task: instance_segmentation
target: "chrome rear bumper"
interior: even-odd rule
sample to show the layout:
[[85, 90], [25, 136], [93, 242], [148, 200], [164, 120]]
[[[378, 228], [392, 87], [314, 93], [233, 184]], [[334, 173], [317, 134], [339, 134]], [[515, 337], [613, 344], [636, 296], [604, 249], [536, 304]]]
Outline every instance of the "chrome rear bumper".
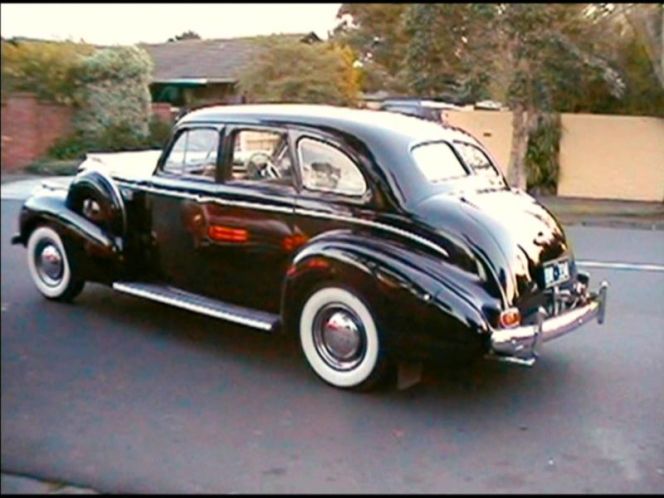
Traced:
[[536, 324], [506, 329], [494, 330], [491, 335], [489, 357], [529, 365], [533, 364], [539, 353], [539, 349], [542, 343], [552, 340], [572, 331], [595, 318], [600, 325], [604, 322], [607, 298], [608, 283], [604, 281], [600, 284], [599, 292], [592, 294], [588, 303], [582, 306], [545, 320], [545, 311], [541, 307], [537, 314], [537, 320]]

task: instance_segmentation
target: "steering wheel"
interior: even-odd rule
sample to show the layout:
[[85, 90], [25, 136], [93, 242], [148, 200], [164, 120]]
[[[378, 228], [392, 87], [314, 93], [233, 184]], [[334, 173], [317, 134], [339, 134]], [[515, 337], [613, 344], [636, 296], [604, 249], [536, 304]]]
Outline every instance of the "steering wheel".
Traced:
[[281, 174], [279, 170], [272, 160], [271, 156], [263, 152], [257, 152], [253, 154], [246, 160], [245, 165], [249, 178], [255, 179], [266, 178], [271, 178], [276, 179], [281, 178]]

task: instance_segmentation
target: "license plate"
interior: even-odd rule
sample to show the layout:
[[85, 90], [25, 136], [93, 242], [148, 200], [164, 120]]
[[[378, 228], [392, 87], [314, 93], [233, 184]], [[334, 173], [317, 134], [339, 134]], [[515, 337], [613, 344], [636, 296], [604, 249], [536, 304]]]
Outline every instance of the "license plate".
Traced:
[[570, 278], [569, 264], [569, 260], [560, 260], [545, 264], [544, 269], [544, 280], [545, 288], [548, 288], [566, 281]]

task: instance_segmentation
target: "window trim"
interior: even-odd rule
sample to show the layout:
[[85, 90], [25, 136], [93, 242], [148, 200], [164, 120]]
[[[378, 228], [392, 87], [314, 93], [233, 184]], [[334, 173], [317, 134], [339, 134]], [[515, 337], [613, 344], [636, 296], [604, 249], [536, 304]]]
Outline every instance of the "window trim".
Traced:
[[[224, 138], [224, 127], [212, 124], [192, 124], [177, 129], [173, 135], [159, 161], [155, 171], [154, 176], [162, 177], [172, 179], [183, 179], [193, 181], [199, 181], [207, 184], [212, 183], [219, 183], [219, 176], [221, 161], [222, 145]], [[164, 169], [166, 162], [179, 138], [183, 134], [191, 131], [203, 129], [213, 130], [217, 135], [217, 154], [215, 164], [215, 174], [214, 178], [206, 176], [189, 174], [184, 172], [180, 173], [169, 172]]]
[[[301, 134], [296, 141], [297, 161], [302, 190], [309, 192], [338, 196], [344, 198], [357, 200], [365, 198], [371, 190], [370, 185], [362, 169], [356, 161], [345, 151], [342, 148], [331, 142], [322, 138], [306, 134]], [[340, 192], [336, 190], [328, 189], [310, 188], [306, 186], [304, 181], [303, 166], [304, 162], [302, 157], [301, 142], [306, 139], [317, 142], [335, 149], [346, 157], [357, 170], [362, 178], [364, 183], [364, 188], [363, 192], [359, 194], [355, 194]]]

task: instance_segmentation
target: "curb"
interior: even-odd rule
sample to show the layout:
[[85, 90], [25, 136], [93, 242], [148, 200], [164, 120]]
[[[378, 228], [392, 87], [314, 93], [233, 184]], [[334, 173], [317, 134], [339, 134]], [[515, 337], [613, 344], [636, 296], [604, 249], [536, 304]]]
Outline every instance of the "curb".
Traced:
[[664, 230], [664, 220], [642, 220], [638, 221], [626, 219], [615, 219], [605, 220], [599, 219], [571, 220], [556, 216], [558, 219], [564, 226], [582, 226], [608, 228], [613, 228], [636, 229], [652, 231], [659, 231]]

